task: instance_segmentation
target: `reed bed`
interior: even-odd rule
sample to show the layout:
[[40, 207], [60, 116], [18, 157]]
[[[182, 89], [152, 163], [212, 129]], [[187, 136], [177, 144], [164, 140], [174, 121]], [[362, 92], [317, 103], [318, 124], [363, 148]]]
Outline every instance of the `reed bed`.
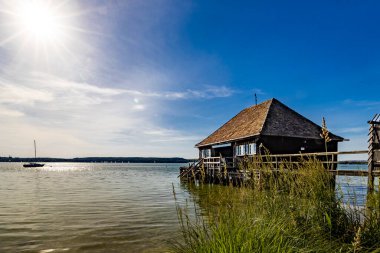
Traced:
[[253, 177], [241, 187], [187, 184], [188, 189], [192, 194], [196, 205], [192, 207], [177, 205], [178, 218], [181, 226], [182, 240], [174, 244], [173, 252], [347, 252], [380, 252], [380, 229], [379, 194], [375, 192], [367, 198], [367, 208], [359, 208], [355, 204], [345, 203], [335, 189], [333, 177], [326, 169], [322, 163], [312, 158], [304, 159], [296, 165], [283, 162], [275, 172], [271, 164], [262, 163], [262, 157], [242, 163], [241, 169], [259, 172], [260, 178]]

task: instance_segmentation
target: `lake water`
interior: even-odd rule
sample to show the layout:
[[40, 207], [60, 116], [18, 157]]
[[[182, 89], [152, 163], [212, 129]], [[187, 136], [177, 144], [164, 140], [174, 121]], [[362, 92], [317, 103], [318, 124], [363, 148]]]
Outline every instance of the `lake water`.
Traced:
[[[183, 204], [189, 197], [186, 187], [182, 187], [178, 178], [178, 169], [182, 164], [93, 164], [71, 163], [47, 163], [44, 168], [32, 169], [24, 169], [20, 163], [0, 163], [0, 252], [164, 252], [170, 249], [171, 241], [180, 237], [175, 204], [172, 189], [174, 184], [178, 203]], [[362, 203], [365, 198], [366, 184], [366, 177], [338, 177], [338, 182], [344, 192], [355, 192], [357, 201]], [[362, 165], [345, 165], [344, 169], [367, 168]]]
[[[367, 192], [367, 184], [368, 178], [365, 176], [361, 177], [345, 176], [337, 176], [336, 180], [337, 184], [337, 192], [338, 196], [343, 194], [343, 201], [352, 205], [356, 205], [363, 206], [365, 205], [366, 196]], [[339, 164], [337, 169], [348, 170], [368, 170], [367, 164]], [[379, 182], [378, 178], [375, 178], [375, 189], [378, 189]]]
[[175, 204], [172, 191], [172, 183], [174, 184], [178, 201], [182, 201], [189, 196], [181, 187], [177, 177], [180, 164], [90, 164], [68, 163], [47, 163], [44, 168], [32, 169], [24, 169], [20, 163], [2, 163], [0, 169], [0, 252], [165, 252], [170, 246], [170, 240], [176, 239], [179, 235]]

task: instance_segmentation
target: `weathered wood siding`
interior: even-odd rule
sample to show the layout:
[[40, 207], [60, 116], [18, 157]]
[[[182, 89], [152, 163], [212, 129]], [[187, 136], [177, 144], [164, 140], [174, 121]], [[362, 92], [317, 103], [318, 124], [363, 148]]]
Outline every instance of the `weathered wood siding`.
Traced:
[[[277, 136], [262, 136], [258, 142], [258, 148], [261, 143], [269, 150], [271, 154], [286, 154], [307, 153], [322, 152], [326, 152], [325, 143], [323, 139], [312, 139], [300, 138]], [[332, 141], [327, 143], [327, 152], [334, 152], [338, 150], [338, 141]], [[264, 152], [262, 147], [259, 151]]]
[[[268, 149], [271, 154], [290, 154], [305, 153], [326, 152], [325, 144], [323, 139], [313, 139], [299, 138], [279, 136], [261, 136], [259, 137], [246, 138], [246, 139], [233, 142], [230, 147], [214, 148], [211, 146], [207, 146], [199, 148], [199, 158], [201, 158], [201, 151], [207, 149], [211, 149], [211, 157], [218, 157], [220, 156], [225, 157], [236, 157], [235, 151], [235, 147], [239, 145], [247, 144], [252, 143], [256, 143], [257, 153], [260, 154], [264, 154], [264, 147]], [[332, 141], [327, 143], [327, 152], [334, 152], [338, 151], [338, 141]]]

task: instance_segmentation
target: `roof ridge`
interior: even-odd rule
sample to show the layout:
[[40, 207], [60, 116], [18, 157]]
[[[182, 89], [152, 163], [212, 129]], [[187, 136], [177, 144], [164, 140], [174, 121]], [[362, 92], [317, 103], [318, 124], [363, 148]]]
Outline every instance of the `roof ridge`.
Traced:
[[270, 102], [268, 101], [277, 100], [274, 98], [270, 98], [272, 99], [268, 99], [258, 104], [249, 106], [250, 107], [248, 107], [244, 109], [249, 109], [254, 107], [259, 106], [263, 104]]
[[266, 124], [270, 109], [271, 109], [274, 101], [276, 101], [276, 99], [274, 98], [272, 98], [264, 102], [269, 102], [270, 100], [270, 105], [269, 105], [265, 115], [264, 118], [264, 120], [259, 132], [262, 133], [262, 131], [263, 131]]
[[297, 115], [301, 117], [307, 121], [313, 124], [314, 125], [318, 126], [319, 128], [323, 128], [320, 125], [307, 118], [291, 108], [279, 101], [278, 100], [276, 101], [280, 103], [279, 104], [285, 107], [290, 110]]
[[[277, 102], [279, 105], [284, 107], [288, 110], [289, 110], [296, 115], [302, 118], [313, 125], [319, 128], [320, 129], [322, 129], [322, 127], [318, 124], [314, 122], [308, 118], [299, 113], [293, 109], [286, 105], [280, 101], [274, 98], [273, 97], [271, 105], [272, 107], [273, 102]], [[344, 139], [344, 138], [334, 134], [330, 132], [330, 136], [331, 134], [333, 138], [334, 137], [340, 139]], [[265, 122], [264, 125], [267, 121], [267, 118], [265, 118]], [[263, 130], [265, 129], [261, 129], [261, 133]], [[267, 114], [266, 117], [268, 116]], [[268, 111], [269, 113], [269, 110]]]

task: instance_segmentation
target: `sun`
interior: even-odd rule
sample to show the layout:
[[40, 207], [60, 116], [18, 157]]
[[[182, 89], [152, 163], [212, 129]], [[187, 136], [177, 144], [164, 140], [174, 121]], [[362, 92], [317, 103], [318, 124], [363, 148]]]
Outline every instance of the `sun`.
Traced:
[[24, 63], [39, 67], [43, 66], [48, 67], [58, 62], [67, 62], [76, 58], [75, 50], [86, 43], [84, 42], [85, 34], [89, 33], [89, 29], [83, 29], [81, 26], [85, 14], [88, 10], [85, 8], [79, 8], [80, 5], [70, 0], [0, 0], [0, 48], [6, 48], [14, 60], [15, 64], [19, 64]]
[[14, 17], [14, 21], [19, 30], [23, 35], [28, 37], [36, 41], [45, 42], [49, 42], [60, 39], [64, 34], [64, 25], [65, 25], [61, 16], [62, 14], [57, 11], [57, 9], [50, 5], [49, 2], [39, 1], [23, 1], [18, 4], [15, 8], [13, 16]]
[[48, 39], [56, 37], [59, 33], [60, 27], [59, 23], [57, 20], [57, 15], [47, 6], [43, 5], [39, 3], [37, 4], [26, 4], [21, 8], [17, 14], [19, 19], [19, 24], [29, 35], [34, 37], [38, 39]]
[[[94, 32], [92, 23], [86, 21], [92, 18], [92, 13], [97, 13], [87, 1], [65, 0], [0, 0], [0, 61], [7, 61], [8, 68], [15, 71], [28, 69], [33, 72], [50, 73], [55, 74], [64, 72], [67, 75], [76, 75], [78, 68], [71, 72], [73, 66], [83, 66], [83, 62], [90, 62], [88, 55], [93, 49], [91, 39], [100, 34]], [[84, 71], [77, 74], [83, 75]], [[6, 58], [2, 57], [4, 52]]]
[[71, 1], [65, 0], [60, 1], [50, 0], [14, 0], [10, 1], [0, 0], [1, 7], [0, 12], [0, 21], [2, 28], [0, 31], [2, 38], [0, 41], [0, 46], [4, 45], [17, 47], [21, 49], [29, 50], [29, 52], [40, 52], [44, 51], [50, 54], [52, 50], [60, 48], [65, 50], [71, 40], [78, 38], [78, 31], [82, 31], [78, 27], [78, 20], [82, 13], [73, 5]]

